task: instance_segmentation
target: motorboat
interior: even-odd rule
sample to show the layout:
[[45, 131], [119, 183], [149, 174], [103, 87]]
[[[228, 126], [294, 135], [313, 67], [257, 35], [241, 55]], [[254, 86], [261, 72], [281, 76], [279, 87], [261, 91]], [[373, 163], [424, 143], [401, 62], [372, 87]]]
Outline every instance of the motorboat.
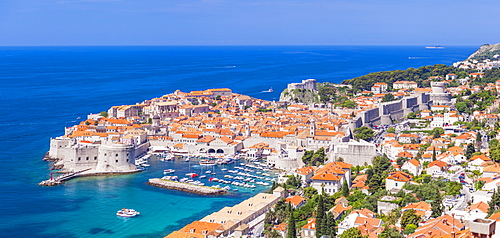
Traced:
[[176, 171], [172, 169], [165, 169], [163, 172], [164, 174], [168, 174], [173, 173]]
[[134, 217], [140, 214], [140, 212], [136, 211], [137, 210], [124, 208], [122, 209], [118, 211], [117, 211], [116, 215], [122, 217]]
[[202, 165], [215, 165], [216, 163], [217, 162], [213, 160], [203, 159], [205, 160], [200, 160], [199, 164]]

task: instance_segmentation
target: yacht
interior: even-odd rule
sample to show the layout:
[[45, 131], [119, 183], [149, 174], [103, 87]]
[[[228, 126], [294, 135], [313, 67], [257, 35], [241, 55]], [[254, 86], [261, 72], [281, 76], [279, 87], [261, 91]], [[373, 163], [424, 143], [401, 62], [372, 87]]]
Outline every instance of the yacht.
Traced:
[[133, 209], [130, 209], [124, 208], [122, 209], [118, 211], [117, 211], [116, 215], [122, 217], [134, 217], [140, 214], [140, 213]]

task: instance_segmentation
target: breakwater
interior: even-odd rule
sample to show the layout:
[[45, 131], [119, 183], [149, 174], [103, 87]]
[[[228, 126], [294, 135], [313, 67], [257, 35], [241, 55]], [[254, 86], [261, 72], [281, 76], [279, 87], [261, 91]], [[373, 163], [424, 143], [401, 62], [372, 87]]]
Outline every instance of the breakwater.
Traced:
[[226, 190], [205, 186], [194, 185], [192, 184], [172, 181], [160, 179], [158, 178], [152, 178], [151, 180], [150, 178], [148, 184], [154, 186], [171, 189], [182, 191], [199, 194], [204, 195], [215, 195], [226, 194], [227, 192]]

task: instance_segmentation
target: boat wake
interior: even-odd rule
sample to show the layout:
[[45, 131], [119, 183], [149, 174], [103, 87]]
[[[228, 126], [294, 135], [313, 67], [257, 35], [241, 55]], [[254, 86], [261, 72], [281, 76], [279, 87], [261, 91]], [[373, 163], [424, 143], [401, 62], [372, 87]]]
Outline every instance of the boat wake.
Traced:
[[232, 68], [236, 68], [236, 66], [221, 66], [219, 67], [213, 67], [216, 68], [221, 69]]

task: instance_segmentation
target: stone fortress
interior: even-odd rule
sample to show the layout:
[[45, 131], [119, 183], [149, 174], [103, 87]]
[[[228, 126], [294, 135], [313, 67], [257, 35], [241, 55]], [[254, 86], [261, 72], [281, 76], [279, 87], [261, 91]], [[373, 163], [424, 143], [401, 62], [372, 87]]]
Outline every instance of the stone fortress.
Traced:
[[287, 88], [288, 90], [301, 89], [311, 90], [316, 91], [316, 79], [309, 79], [305, 80], [301, 80], [303, 81], [300, 83], [292, 83], [288, 84]]

